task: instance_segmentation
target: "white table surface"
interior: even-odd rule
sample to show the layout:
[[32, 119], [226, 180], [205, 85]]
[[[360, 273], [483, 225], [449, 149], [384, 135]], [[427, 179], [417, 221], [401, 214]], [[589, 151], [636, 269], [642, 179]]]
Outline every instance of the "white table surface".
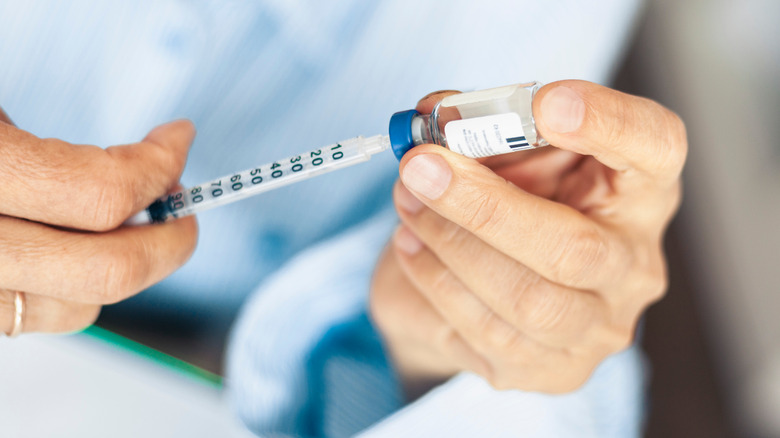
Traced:
[[0, 338], [0, 437], [18, 438], [67, 437], [253, 437], [229, 411], [219, 386], [164, 365], [133, 352], [91, 336], [80, 334], [65, 336], [27, 335], [14, 339]]

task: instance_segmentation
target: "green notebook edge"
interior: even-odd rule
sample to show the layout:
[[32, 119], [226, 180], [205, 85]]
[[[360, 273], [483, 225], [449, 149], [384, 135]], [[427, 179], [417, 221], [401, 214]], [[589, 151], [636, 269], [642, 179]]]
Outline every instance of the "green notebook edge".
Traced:
[[120, 348], [152, 361], [187, 377], [217, 388], [222, 388], [223, 382], [222, 377], [216, 374], [155, 349], [100, 327], [93, 325], [80, 332], [83, 334]]

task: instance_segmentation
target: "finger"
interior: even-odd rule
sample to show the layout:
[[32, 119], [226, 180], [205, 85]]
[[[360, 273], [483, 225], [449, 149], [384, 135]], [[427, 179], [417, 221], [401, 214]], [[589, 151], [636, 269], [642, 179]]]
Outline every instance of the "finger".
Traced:
[[24, 131], [8, 126], [0, 130], [0, 172], [4, 182], [0, 187], [0, 214], [22, 218], [77, 229], [103, 231], [117, 228], [130, 215], [146, 207], [158, 197], [166, 193], [178, 180], [185, 165], [187, 152], [195, 134], [193, 125], [188, 121], [181, 120], [163, 125], [152, 130], [142, 142], [130, 145], [109, 147], [105, 150], [95, 146], [74, 145], [55, 139], [40, 139]]
[[163, 279], [186, 261], [194, 250], [197, 233], [197, 226], [194, 218], [186, 218], [157, 226], [125, 227], [105, 233], [89, 233], [56, 229], [41, 224], [8, 217], [0, 217], [0, 284], [0, 288], [22, 291], [72, 301], [96, 304], [110, 304], [126, 298]]
[[[24, 333], [36, 332], [59, 333], [79, 331], [91, 325], [97, 318], [101, 309], [101, 305], [80, 303], [32, 294], [25, 293], [25, 308], [22, 327]], [[15, 292], [8, 290], [0, 290], [0, 327], [5, 328], [5, 333], [9, 332], [13, 325], [12, 316], [14, 312], [14, 300]]]
[[489, 369], [486, 361], [469, 347], [460, 336], [442, 317], [425, 297], [420, 294], [401, 270], [394, 252], [388, 249], [382, 256], [381, 265], [383, 269], [378, 269], [372, 281], [370, 307], [372, 319], [381, 330], [398, 368], [405, 377], [419, 374], [421, 370], [425, 370], [425, 376], [417, 376], [424, 378], [440, 378], [452, 375], [461, 370], [465, 369], [481, 374], [487, 373]]
[[551, 281], [574, 288], [599, 290], [605, 284], [611, 284], [620, 279], [630, 265], [631, 255], [621, 240], [614, 237], [611, 231], [591, 220], [575, 209], [528, 193], [516, 187], [475, 161], [441, 148], [423, 145], [409, 151], [402, 159], [400, 170], [402, 182], [415, 196], [443, 217], [463, 227], [493, 247]]
[[[484, 376], [493, 382], [499, 377], [495, 374], [511, 364], [514, 373], [523, 368], [537, 368], [542, 364], [565, 360], [567, 355], [565, 350], [544, 346], [517, 330], [501, 318], [469, 291], [461, 281], [428, 250], [424, 247], [412, 248], [422, 243], [414, 241], [414, 236], [401, 226], [394, 236], [396, 252], [401, 267], [413, 283], [472, 349], [487, 359], [490, 364], [490, 373]], [[532, 382], [524, 382], [519, 386], [526, 386]], [[524, 373], [519, 373], [521, 380]]]
[[607, 307], [603, 300], [591, 292], [576, 290], [553, 283], [502, 253], [497, 251], [463, 228], [449, 221], [427, 208], [413, 215], [404, 211], [402, 206], [415, 198], [400, 184], [396, 184], [395, 197], [402, 221], [447, 268], [492, 311], [522, 332], [546, 344], [565, 347], [581, 343], [589, 337], [591, 329], [607, 320]]
[[522, 154], [505, 154], [477, 160], [482, 164], [491, 169], [498, 175], [525, 191], [544, 198], [553, 198], [562, 180], [575, 169], [584, 157], [575, 153], [554, 148], [541, 148], [522, 152]]
[[626, 94], [595, 84], [583, 81], [566, 80], [549, 84], [539, 90], [533, 102], [533, 110], [537, 126], [542, 136], [552, 144], [560, 148], [595, 157], [610, 168], [620, 171], [636, 170], [653, 180], [668, 181], [677, 179], [682, 169], [687, 151], [685, 126], [676, 114], [652, 100]]
[[681, 195], [679, 181], [664, 187], [655, 187], [644, 184], [638, 184], [630, 188], [621, 183], [618, 172], [605, 166], [592, 157], [585, 157], [577, 168], [568, 173], [558, 182], [557, 189], [551, 199], [570, 206], [599, 222], [624, 226], [639, 238], [639, 233], [657, 239], [661, 237], [669, 221], [679, 205]]

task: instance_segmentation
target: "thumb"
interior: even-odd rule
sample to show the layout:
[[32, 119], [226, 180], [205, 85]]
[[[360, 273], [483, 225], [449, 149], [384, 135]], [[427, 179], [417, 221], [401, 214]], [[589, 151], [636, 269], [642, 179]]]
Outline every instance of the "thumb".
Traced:
[[192, 122], [181, 120], [162, 125], [152, 130], [143, 141], [131, 145], [115, 146], [104, 149], [95, 146], [71, 144], [57, 139], [40, 139], [31, 134], [8, 125], [0, 125], [0, 145], [11, 146], [3, 148], [4, 160], [0, 162], [0, 171], [8, 182], [0, 188], [0, 214], [71, 228], [94, 231], [105, 231], [118, 227], [132, 214], [144, 208], [175, 186], [183, 170], [190, 145], [196, 133]]
[[132, 176], [138, 209], [145, 207], [158, 197], [163, 195], [176, 186], [185, 167], [188, 153], [196, 134], [195, 126], [188, 120], [176, 120], [158, 126], [151, 130], [141, 142], [129, 145], [111, 147], [106, 150], [122, 162], [128, 176]]

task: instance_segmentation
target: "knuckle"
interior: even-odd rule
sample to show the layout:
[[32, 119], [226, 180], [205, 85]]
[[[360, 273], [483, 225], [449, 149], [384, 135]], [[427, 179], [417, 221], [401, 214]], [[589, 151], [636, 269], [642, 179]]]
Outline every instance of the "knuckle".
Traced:
[[552, 280], [559, 283], [575, 286], [586, 285], [597, 269], [605, 264], [608, 258], [608, 249], [603, 236], [599, 230], [593, 227], [589, 227], [568, 234], [552, 253], [550, 265]]
[[500, 355], [509, 355], [517, 343], [517, 333], [511, 326], [503, 321], [494, 313], [490, 311], [485, 311], [479, 322], [480, 330], [482, 337], [489, 348]]
[[[648, 168], [659, 169], [665, 173], [669, 172], [676, 176], [680, 173], [685, 162], [687, 153], [687, 137], [685, 125], [677, 114], [651, 99], [635, 96], [630, 99], [613, 99], [610, 117], [599, 118], [599, 128], [615, 147], [623, 150], [638, 147], [647, 147], [647, 138], [652, 139], [650, 152], [648, 156]], [[636, 132], [642, 132], [647, 135], [638, 136]]]
[[635, 106], [627, 100], [622, 98], [610, 99], [611, 107], [606, 111], [589, 111], [588, 114], [603, 114], [595, 119], [595, 131], [602, 133], [603, 138], [609, 139], [610, 143], [616, 147], [628, 147], [633, 140], [633, 131], [639, 118]]
[[[428, 234], [431, 240], [428, 246], [435, 254], [448, 254], [459, 257], [464, 257], [474, 252], [474, 240], [475, 236], [472, 232], [455, 222], [453, 222], [445, 219], [436, 224], [436, 232]], [[444, 282], [448, 280], [448, 277], [443, 277], [438, 280]], [[454, 278], [449, 278], [449, 282], [453, 282]]]
[[430, 289], [432, 297], [434, 300], [438, 297], [445, 297], [447, 293], [455, 288], [457, 284], [457, 281], [452, 273], [449, 269], [442, 269], [432, 275], [430, 285]]
[[93, 171], [86, 176], [71, 176], [89, 182], [80, 184], [83, 201], [81, 215], [85, 224], [85, 228], [91, 231], [103, 232], [118, 228], [132, 213], [134, 197], [132, 187], [123, 176], [123, 172], [116, 170], [117, 163], [106, 154], [99, 154], [100, 166], [92, 166]]
[[526, 330], [537, 333], [545, 332], [554, 329], [563, 321], [563, 317], [566, 312], [565, 306], [560, 301], [556, 294], [551, 293], [540, 286], [540, 277], [534, 281], [524, 283], [515, 288], [516, 292], [516, 297], [511, 305], [510, 310], [518, 322]]
[[454, 328], [448, 324], [441, 324], [432, 332], [434, 345], [439, 346], [439, 351], [448, 351], [452, 349], [454, 345], [458, 344], [461, 341], [460, 336]]
[[140, 290], [148, 273], [148, 265], [144, 263], [145, 257], [139, 254], [139, 250], [133, 246], [129, 245], [121, 251], [116, 251], [110, 255], [103, 257], [101, 262], [96, 265], [99, 270], [98, 275], [101, 280], [96, 282], [94, 292], [100, 304], [112, 304], [128, 297]]
[[100, 181], [91, 187], [92, 194], [89, 198], [94, 201], [85, 205], [85, 216], [90, 230], [102, 232], [112, 230], [118, 228], [132, 213], [133, 204], [131, 195], [120, 181]]
[[56, 144], [47, 148], [53, 151], [47, 161], [37, 165], [38, 172], [42, 173], [41, 177], [61, 181], [64, 185], [78, 188], [77, 206], [67, 213], [72, 219], [73, 225], [77, 228], [93, 231], [106, 231], [118, 227], [132, 212], [132, 197], [125, 184], [117, 162], [104, 150], [96, 146], [81, 146], [77, 154], [56, 153], [61, 149], [69, 149], [62, 146], [64, 142], [54, 139], [41, 140]]
[[535, 302], [528, 306], [524, 317], [524, 321], [529, 330], [539, 333], [549, 332], [553, 330], [561, 324], [564, 320], [565, 310], [558, 305], [557, 300], [551, 297], [542, 297], [541, 294], [531, 294], [530, 296], [538, 297]]
[[453, 251], [457, 251], [462, 246], [464, 238], [464, 229], [459, 225], [457, 223], [445, 220], [440, 225], [439, 232], [435, 233], [434, 237], [439, 245], [449, 248]]
[[503, 215], [499, 214], [501, 204], [499, 197], [490, 191], [481, 191], [475, 191], [472, 199], [464, 205], [465, 219], [464, 226], [475, 234], [490, 234], [491, 230], [496, 229], [500, 229]]

